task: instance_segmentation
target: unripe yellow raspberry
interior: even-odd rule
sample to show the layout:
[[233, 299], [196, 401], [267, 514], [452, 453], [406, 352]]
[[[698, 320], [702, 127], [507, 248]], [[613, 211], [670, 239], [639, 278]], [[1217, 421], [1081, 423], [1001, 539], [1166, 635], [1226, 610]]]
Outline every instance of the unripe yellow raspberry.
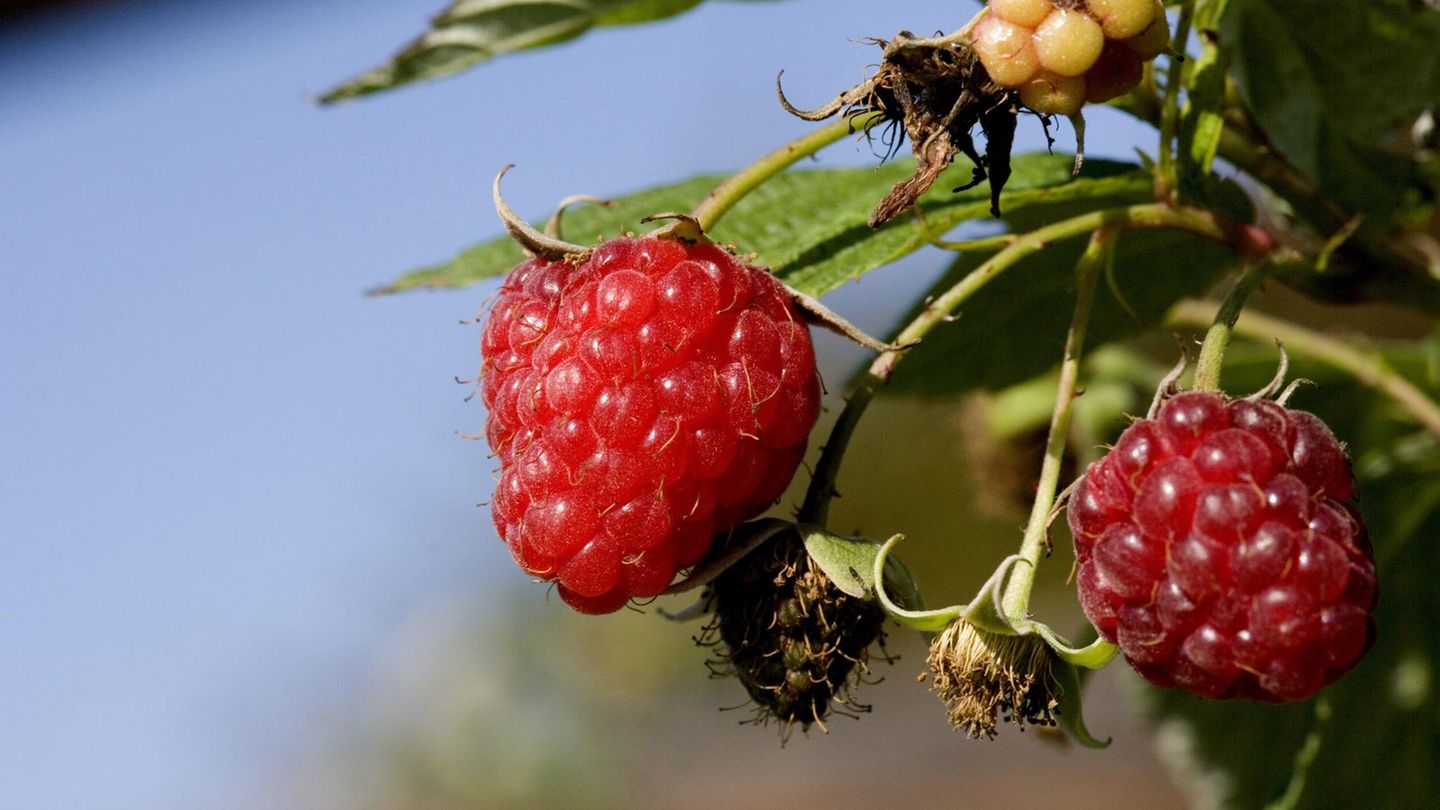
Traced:
[[1033, 46], [1031, 29], [1015, 24], [995, 15], [989, 15], [975, 27], [973, 34], [973, 48], [992, 79], [1002, 87], [1011, 88], [1018, 87], [1033, 77], [1040, 68], [1039, 58]]
[[1020, 96], [1023, 103], [1035, 112], [1070, 116], [1078, 113], [1085, 103], [1086, 85], [1084, 78], [1063, 76], [1046, 71], [1042, 71], [1020, 88]]
[[1047, 70], [1062, 76], [1075, 77], [1085, 73], [1094, 63], [1101, 53], [1105, 40], [1100, 24], [1084, 12], [1076, 10], [1057, 8], [1037, 27], [1033, 40], [1041, 65]]
[[1033, 29], [1041, 23], [1051, 12], [1054, 8], [1050, 0], [991, 0], [989, 6], [993, 15], [997, 15], [1010, 22]]
[[1153, 0], [1086, 0], [1086, 4], [1092, 16], [1100, 22], [1105, 36], [1113, 40], [1123, 40], [1139, 35], [1154, 21], [1157, 12]]

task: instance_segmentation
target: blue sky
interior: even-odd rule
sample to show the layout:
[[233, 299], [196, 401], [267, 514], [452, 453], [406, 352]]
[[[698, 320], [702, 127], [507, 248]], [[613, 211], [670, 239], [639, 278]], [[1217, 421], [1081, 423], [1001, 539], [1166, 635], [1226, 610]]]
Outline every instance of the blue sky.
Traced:
[[[509, 57], [460, 77], [328, 110], [308, 99], [392, 51], [439, 8], [436, 0], [265, 1], [240, 4], [139, 2], [76, 12], [0, 32], [0, 536], [0, 778], [7, 806], [112, 808], [227, 807], [333, 721], [388, 633], [434, 594], [524, 586], [479, 508], [491, 481], [483, 447], [455, 437], [483, 425], [483, 413], [453, 381], [477, 367], [477, 329], [464, 327], [489, 289], [366, 300], [363, 289], [500, 231], [488, 202], [488, 181], [500, 164], [517, 162], [506, 191], [516, 209], [536, 216], [571, 192], [617, 193], [703, 171], [735, 168], [809, 127], [783, 114], [771, 95], [775, 71], [783, 66], [792, 100], [817, 103], [857, 79], [875, 56], [858, 36], [957, 26], [971, 10], [919, 0], [802, 0], [773, 4], [712, 3], [661, 26], [602, 31], [553, 51]], [[880, 331], [900, 303], [862, 283], [836, 293], [831, 304]], [[1129, 158], [1137, 128], [1103, 113], [1092, 117], [1091, 153]], [[866, 149], [841, 144], [823, 155], [825, 165], [872, 161]], [[855, 358], [828, 342], [832, 380]], [[1044, 144], [1035, 125], [1022, 126], [1021, 148]], [[937, 266], [925, 257], [908, 265], [920, 281]]]

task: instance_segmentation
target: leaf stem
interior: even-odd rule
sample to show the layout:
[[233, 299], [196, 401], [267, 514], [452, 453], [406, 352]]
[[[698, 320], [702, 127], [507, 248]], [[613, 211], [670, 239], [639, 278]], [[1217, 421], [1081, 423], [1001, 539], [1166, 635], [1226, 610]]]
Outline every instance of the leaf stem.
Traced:
[[1003, 615], [1010, 620], [1027, 618], [1029, 602], [1039, 561], [1048, 543], [1048, 529], [1059, 483], [1063, 459], [1067, 450], [1073, 404], [1076, 396], [1081, 356], [1100, 272], [1112, 254], [1121, 231], [1114, 228], [1102, 228], [1093, 232], [1088, 247], [1076, 266], [1078, 291], [1073, 317], [1067, 336], [1045, 452], [1035, 498], [1019, 553], [1024, 565], [1015, 565], [1001, 600]]
[[[1228, 245], [1245, 258], [1260, 258], [1273, 248], [1273, 243], [1262, 230], [1230, 220], [1209, 210], [1153, 204], [1096, 210], [1022, 234], [931, 302], [897, 336], [893, 343], [904, 347], [919, 341], [937, 326], [950, 320], [953, 313], [992, 279], [1051, 244], [1102, 229], [1120, 232], [1136, 229], [1156, 228], [1181, 230]], [[826, 526], [830, 501], [837, 492], [836, 484], [844, 453], [866, 408], [891, 376], [905, 354], [901, 351], [886, 351], [877, 356], [850, 395], [823, 448], [799, 515], [802, 521]]]
[[1192, 0], [1182, 4], [1171, 45], [1172, 54], [1169, 58], [1165, 92], [1159, 125], [1160, 139], [1156, 180], [1156, 200], [1174, 202], [1178, 187], [1175, 159], [1176, 144], [1175, 139], [1180, 117], [1179, 97], [1183, 78], [1183, 59], [1180, 55], [1185, 53], [1195, 4]]
[[870, 113], [854, 117], [846, 116], [784, 145], [759, 159], [726, 180], [714, 189], [692, 210], [690, 215], [697, 221], [702, 229], [708, 231], [742, 198], [801, 159], [813, 155], [821, 149], [857, 131], [862, 131], [880, 119], [880, 113]]
[[[1234, 333], [1260, 340], [1279, 340], [1287, 347], [1352, 375], [1357, 381], [1388, 396], [1407, 411], [1431, 433], [1440, 436], [1440, 406], [1423, 391], [1393, 369], [1379, 356], [1363, 352], [1342, 341], [1328, 337], [1296, 324], [1269, 316], [1251, 312], [1246, 314], [1235, 323]], [[1214, 314], [1209, 304], [1188, 299], [1176, 305], [1167, 316], [1167, 322], [1176, 326], [1197, 326], [1210, 323]]]
[[1251, 293], [1264, 279], [1273, 265], [1269, 263], [1245, 266], [1231, 290], [1217, 311], [1204, 340], [1197, 363], [1193, 386], [1195, 391], [1219, 391], [1223, 357], [1229, 343], [1235, 325], [1246, 301]]

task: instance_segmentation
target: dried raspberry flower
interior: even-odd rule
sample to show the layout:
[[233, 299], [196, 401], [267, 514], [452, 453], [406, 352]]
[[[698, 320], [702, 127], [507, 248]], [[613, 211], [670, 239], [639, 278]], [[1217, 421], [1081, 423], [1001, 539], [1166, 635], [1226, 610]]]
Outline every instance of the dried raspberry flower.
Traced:
[[1040, 637], [1033, 635], [1010, 635], [987, 632], [962, 619], [952, 623], [932, 641], [928, 661], [933, 689], [948, 706], [951, 725], [972, 738], [995, 738], [999, 722], [1010, 722], [1023, 729], [1024, 725], [1055, 726], [1060, 687], [1056, 677], [1054, 654]]
[[713, 673], [737, 677], [756, 704], [756, 722], [779, 721], [784, 736], [797, 724], [807, 731], [812, 724], [821, 726], [831, 713], [853, 716], [870, 710], [853, 699], [852, 691], [869, 671], [870, 646], [878, 640], [883, 650], [883, 611], [876, 599], [853, 596], [840, 589], [810, 556], [798, 532], [790, 530], [753, 551], [714, 580], [709, 596], [714, 617], [698, 640], [719, 650], [721, 655], [708, 663]]

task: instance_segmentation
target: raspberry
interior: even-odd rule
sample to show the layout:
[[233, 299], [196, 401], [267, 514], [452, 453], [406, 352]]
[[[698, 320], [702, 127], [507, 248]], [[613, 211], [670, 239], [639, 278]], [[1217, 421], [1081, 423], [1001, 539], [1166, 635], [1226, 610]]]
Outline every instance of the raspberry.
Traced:
[[1033, 40], [1040, 62], [1045, 69], [1062, 76], [1072, 77], [1081, 76], [1092, 66], [1103, 48], [1105, 37], [1101, 25], [1093, 18], [1081, 11], [1062, 8], [1056, 8], [1035, 30]]
[[1003, 18], [1013, 23], [1032, 29], [1040, 24], [1050, 13], [1054, 7], [1050, 0], [991, 0], [989, 6], [993, 14]]
[[1079, 564], [1077, 583], [1083, 611], [1105, 639], [1116, 643], [1134, 669], [1157, 686], [1179, 688], [1207, 698], [1241, 697], [1270, 702], [1305, 699], [1352, 667], [1369, 646], [1374, 630], [1371, 616], [1377, 597], [1375, 564], [1361, 517], [1344, 501], [1353, 495], [1349, 463], [1330, 429], [1314, 415], [1262, 400], [1228, 400], [1215, 393], [1189, 392], [1171, 397], [1153, 418], [1136, 421], [1121, 436], [1111, 452], [1088, 469], [1069, 505], [1068, 516]]
[[1061, 76], [1042, 70], [1031, 80], [1020, 87], [1020, 96], [1023, 103], [1032, 110], [1041, 113], [1063, 115], [1072, 115], [1079, 112], [1085, 103], [1086, 85], [1084, 78]]
[[[1157, 13], [1153, 0], [1085, 0], [1089, 12], [1101, 25], [1106, 38], [1114, 40], [1124, 40], [1139, 34], [1152, 24]], [[1163, 6], [1158, 13], [1163, 14]]]
[[1032, 78], [1039, 69], [1039, 59], [1033, 45], [1031, 29], [1018, 25], [998, 16], [989, 15], [978, 24], [973, 32], [974, 48], [990, 76], [996, 83], [1006, 87], [1020, 86]]
[[1043, 114], [1075, 115], [1086, 102], [1099, 103], [1121, 96], [1140, 84], [1144, 63], [1158, 56], [1168, 44], [1169, 27], [1161, 0], [993, 0], [971, 32], [971, 46], [991, 79], [1002, 88], [1019, 90], [1021, 101], [1032, 110]]
[[735, 675], [755, 702], [757, 722], [779, 721], [783, 736], [797, 723], [807, 731], [812, 724], [823, 726], [832, 709], [848, 715], [870, 710], [854, 700], [853, 692], [869, 672], [870, 646], [878, 640], [883, 654], [885, 614], [876, 600], [849, 596], [834, 584], [822, 568], [811, 559], [799, 534], [792, 531], [758, 548], [717, 577], [708, 593], [714, 616], [696, 642], [723, 651], [707, 663], [712, 673]]
[[764, 510], [782, 494], [799, 464], [819, 408], [819, 384], [811, 340], [784, 287], [765, 271], [745, 265], [720, 247], [656, 238], [618, 238], [604, 243], [579, 265], [532, 258], [512, 270], [489, 314], [482, 337], [484, 403], [488, 407], [487, 438], [502, 467], [491, 513], [498, 532], [523, 570], [558, 584], [560, 597], [581, 613], [606, 613], [666, 589], [677, 571], [693, 565], [708, 551], [712, 538]]

